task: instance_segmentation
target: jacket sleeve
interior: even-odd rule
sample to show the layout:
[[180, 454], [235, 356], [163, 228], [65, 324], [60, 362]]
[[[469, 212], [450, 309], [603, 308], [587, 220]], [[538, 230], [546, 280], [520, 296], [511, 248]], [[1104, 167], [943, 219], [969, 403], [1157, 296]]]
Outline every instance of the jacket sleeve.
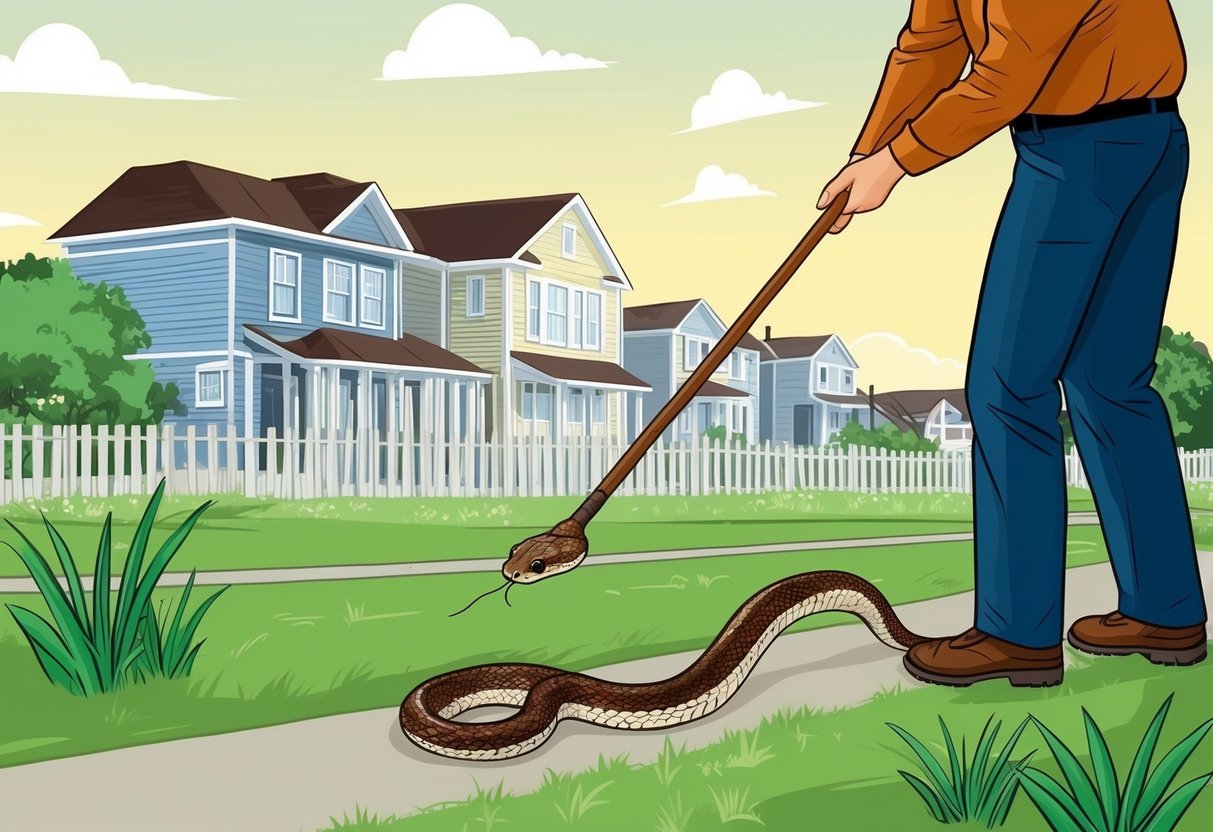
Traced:
[[920, 114], [938, 93], [957, 80], [970, 54], [956, 11], [956, 0], [913, 0], [909, 19], [899, 35], [896, 47], [890, 53], [881, 83], [867, 120], [853, 149], [852, 154], [869, 155], [885, 146], [901, 131], [908, 120]]
[[891, 152], [908, 174], [917, 175], [958, 156], [1005, 126], [1032, 105], [1060, 57], [1096, 0], [1051, 0], [1047, 5], [1033, 0], [987, 0], [987, 44], [975, 58], [970, 73], [944, 91], [904, 127], [890, 143]]

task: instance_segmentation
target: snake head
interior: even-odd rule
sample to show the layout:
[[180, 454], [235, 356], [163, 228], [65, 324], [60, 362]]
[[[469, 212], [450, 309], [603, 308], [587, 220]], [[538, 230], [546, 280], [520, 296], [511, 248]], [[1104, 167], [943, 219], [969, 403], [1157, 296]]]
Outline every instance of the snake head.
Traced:
[[581, 524], [571, 518], [563, 521], [547, 532], [528, 538], [512, 547], [502, 570], [504, 577], [513, 583], [532, 583], [567, 572], [580, 564], [588, 552], [588, 542]]

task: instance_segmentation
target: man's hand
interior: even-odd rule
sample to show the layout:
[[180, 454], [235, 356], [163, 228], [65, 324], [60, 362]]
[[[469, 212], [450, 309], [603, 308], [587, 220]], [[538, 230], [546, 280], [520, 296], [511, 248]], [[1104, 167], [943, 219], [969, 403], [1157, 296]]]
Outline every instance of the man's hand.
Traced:
[[849, 189], [846, 205], [842, 214], [829, 231], [835, 234], [841, 232], [849, 223], [853, 215], [874, 210], [884, 204], [892, 190], [906, 173], [897, 162], [888, 146], [869, 157], [855, 156], [825, 188], [816, 207], [825, 209], [838, 194]]

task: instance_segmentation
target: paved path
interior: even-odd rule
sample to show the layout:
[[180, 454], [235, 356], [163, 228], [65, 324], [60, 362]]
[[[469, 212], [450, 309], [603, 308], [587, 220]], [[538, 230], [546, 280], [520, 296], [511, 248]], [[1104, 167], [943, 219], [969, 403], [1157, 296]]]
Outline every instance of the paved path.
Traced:
[[[502, 780], [506, 791], [525, 792], [541, 785], [545, 768], [573, 772], [595, 765], [599, 755], [628, 755], [633, 764], [654, 761], [667, 738], [693, 749], [717, 740], [726, 729], [751, 729], [780, 708], [831, 708], [857, 703], [892, 685], [918, 686], [902, 669], [899, 653], [876, 643], [863, 625], [857, 624], [783, 636], [774, 643], [735, 698], [715, 714], [683, 727], [661, 732], [625, 733], [577, 723], [563, 723], [545, 746], [519, 760], [462, 765], [422, 752], [405, 739], [397, 725], [395, 707], [230, 734], [168, 742], [0, 770], [0, 816], [6, 829], [39, 832], [46, 830], [213, 832], [313, 832], [358, 804], [380, 814], [409, 813], [417, 807], [467, 797], [477, 786], [492, 787]], [[909, 628], [928, 634], [954, 633], [972, 622], [972, 594], [963, 594], [900, 606], [897, 611]], [[1107, 563], [1072, 569], [1067, 582], [1067, 619], [1104, 611], [1113, 606], [1117, 592]], [[699, 653], [683, 653], [596, 669], [595, 675], [618, 681], [651, 681], [682, 671]], [[1213, 597], [1213, 552], [1201, 552], [1206, 597]]]
[[[473, 559], [377, 564], [350, 564], [329, 566], [266, 568], [198, 572], [195, 586], [288, 583], [458, 573], [499, 572], [502, 558]], [[967, 541], [973, 538], [972, 532], [960, 532], [763, 544], [740, 546], [603, 554], [593, 554], [581, 568], [600, 565], [756, 554]], [[36, 593], [38, 589], [31, 578], [0, 578], [0, 594]], [[157, 586], [185, 586], [189, 573], [165, 573]], [[1095, 513], [1074, 513], [1069, 516], [1069, 525], [1099, 525]], [[82, 582], [86, 590], [92, 590], [92, 576], [83, 576]], [[111, 579], [111, 589], [118, 590], [120, 576]]]

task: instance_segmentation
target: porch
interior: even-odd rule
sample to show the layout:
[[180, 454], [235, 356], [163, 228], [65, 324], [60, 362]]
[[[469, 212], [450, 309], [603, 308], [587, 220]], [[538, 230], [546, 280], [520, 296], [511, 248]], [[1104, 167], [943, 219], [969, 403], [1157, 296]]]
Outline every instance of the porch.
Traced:
[[628, 392], [649, 392], [651, 387], [613, 362], [511, 351], [511, 374], [513, 378], [514, 434], [520, 436], [544, 436], [555, 440], [571, 436], [601, 437], [627, 444], [628, 419], [639, 419], [639, 407], [628, 415], [627, 396]]

